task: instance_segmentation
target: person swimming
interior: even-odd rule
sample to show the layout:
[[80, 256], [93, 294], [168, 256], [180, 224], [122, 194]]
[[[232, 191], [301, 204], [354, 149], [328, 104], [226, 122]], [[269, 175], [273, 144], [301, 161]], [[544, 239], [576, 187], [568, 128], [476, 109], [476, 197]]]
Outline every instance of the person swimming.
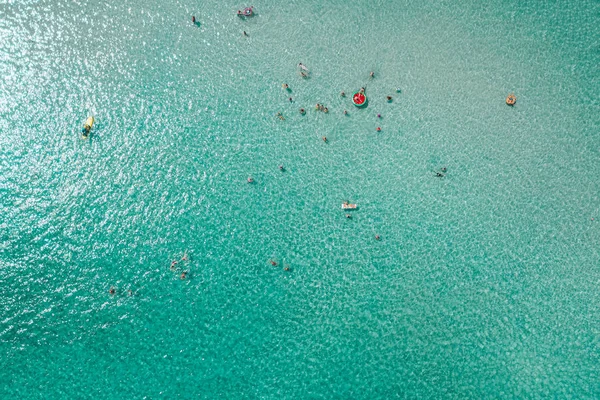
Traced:
[[340, 94], [341, 97], [345, 97], [345, 93], [343, 90]]
[[280, 120], [285, 120], [285, 118], [280, 111], [279, 113], [278, 111], [277, 116]]
[[187, 275], [187, 272], [184, 271], [180, 276], [181, 281], [182, 280], [185, 280]]
[[343, 114], [345, 115], [349, 115], [348, 114], [347, 110], [344, 110]]
[[446, 167], [442, 167], [441, 170], [442, 172], [446, 172], [447, 170], [447, 168]]
[[254, 183], [254, 179], [252, 177], [248, 177], [247, 180], [248, 183]]
[[174, 270], [177, 264], [177, 261], [173, 260], [170, 266], [170, 269], [173, 270]]
[[285, 84], [282, 84], [282, 87], [287, 90], [288, 88], [289, 90], [289, 85], [287, 83], [283, 83]]
[[434, 172], [436, 173], [436, 177], [444, 177], [445, 175], [443, 173], [439, 172]]
[[392, 96], [388, 96], [386, 97], [388, 102], [391, 102], [392, 100]]
[[274, 260], [270, 260], [271, 265], [273, 266], [277, 266], [277, 262]]
[[372, 70], [370, 73], [370, 78], [374, 78], [374, 73]]
[[322, 111], [325, 113], [328, 113], [328, 108], [326, 107], [324, 107]]
[[115, 288], [113, 287], [112, 286], [109, 290], [109, 294], [114, 295], [116, 292]]
[[375, 235], [375, 239], [378, 240], [380, 240], [380, 235]]
[[293, 102], [293, 98], [291, 97], [290, 96], [288, 100], [290, 101], [288, 102]]
[[304, 108], [300, 108], [299, 113], [300, 111], [300, 114], [304, 115], [306, 112]]
[[279, 165], [279, 170], [284, 171], [285, 169], [283, 165]]
[[376, 130], [378, 132], [382, 131], [381, 130], [381, 127], [377, 127]]
[[381, 114], [377, 114], [377, 118], [382, 118]]
[[322, 139], [326, 144], [328, 141], [328, 139], [324, 136], [323, 135]]
[[195, 16], [192, 16], [192, 21], [194, 25], [196, 23], [196, 19]]
[[345, 215], [347, 219], [351, 219], [352, 218], [351, 214], [347, 214]]
[[243, 36], [246, 36], [247, 38], [248, 35], [246, 31], [243, 31]]

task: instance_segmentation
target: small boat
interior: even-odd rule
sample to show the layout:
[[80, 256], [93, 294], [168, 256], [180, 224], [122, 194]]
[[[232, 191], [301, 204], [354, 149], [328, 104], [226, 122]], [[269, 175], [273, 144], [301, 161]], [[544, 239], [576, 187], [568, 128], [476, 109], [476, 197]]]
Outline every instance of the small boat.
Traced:
[[88, 137], [95, 121], [94, 117], [92, 116], [91, 116], [87, 118], [84, 124], [82, 131], [82, 138], [84, 138], [84, 139]]
[[353, 204], [346, 202], [344, 203], [342, 203], [342, 209], [347, 210], [353, 210], [357, 209], [357, 204]]
[[359, 91], [354, 94], [352, 98], [353, 104], [358, 107], [360, 107], [364, 106], [367, 102], [367, 98], [363, 91]]

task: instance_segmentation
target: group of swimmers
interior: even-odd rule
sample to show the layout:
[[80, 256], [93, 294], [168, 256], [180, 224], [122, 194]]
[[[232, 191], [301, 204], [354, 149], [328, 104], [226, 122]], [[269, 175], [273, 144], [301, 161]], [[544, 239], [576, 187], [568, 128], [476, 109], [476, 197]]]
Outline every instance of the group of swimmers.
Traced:
[[[182, 262], [186, 262], [189, 261], [189, 257], [187, 252], [186, 250], [180, 260], [174, 260], [171, 262], [170, 269], [174, 272], [177, 268], [178, 263]], [[186, 271], [182, 271], [181, 275], [180, 273], [180, 278], [181, 280], [185, 280], [187, 276], [188, 272]]]
[[317, 111], [321, 111], [325, 113], [328, 113], [328, 108], [321, 104], [317, 103], [315, 107], [315, 108]]
[[447, 173], [447, 169], [446, 167], [442, 167], [439, 171], [434, 171], [436, 177], [445, 177], [446, 171]]
[[[328, 109], [324, 104], [317, 103], [314, 110], [325, 112], [323, 113], [328, 113]], [[298, 66], [302, 74], [303, 73], [308, 73], [308, 68], [303, 64], [299, 62]], [[291, 92], [291, 89], [287, 83], [283, 83], [282, 88], [288, 92]], [[281, 112], [279, 112], [275, 115], [281, 120], [285, 120], [285, 118]], [[307, 111], [303, 108], [300, 108], [299, 111], [301, 115], [305, 115]], [[364, 94], [366, 90], [366, 87], [362, 87], [358, 92]], [[388, 95], [386, 98], [388, 102], [392, 102], [392, 96]], [[339, 95], [342, 97], [346, 97], [346, 93], [342, 90]], [[372, 70], [369, 74], [370, 78], [374, 78], [375, 74]], [[382, 127], [377, 127], [376, 129], [377, 133], [382, 131]], [[343, 113], [345, 116], [349, 115], [348, 111], [344, 109]], [[323, 135], [322, 140], [326, 143], [328, 142], [326, 137]], [[288, 100], [293, 103], [293, 98], [289, 96]], [[381, 119], [382, 115], [377, 113], [377, 118]], [[400, 89], [395, 89], [399, 92], [400, 92]]]

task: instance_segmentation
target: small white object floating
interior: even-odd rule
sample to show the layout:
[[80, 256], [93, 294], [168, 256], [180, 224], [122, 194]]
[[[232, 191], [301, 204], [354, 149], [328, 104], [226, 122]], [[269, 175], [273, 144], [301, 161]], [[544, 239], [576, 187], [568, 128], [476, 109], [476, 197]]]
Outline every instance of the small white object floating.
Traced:
[[345, 202], [347, 203], [342, 203], [342, 209], [349, 210], [347, 209], [352, 210], [357, 209], [357, 204], [353, 204], [349, 203]]

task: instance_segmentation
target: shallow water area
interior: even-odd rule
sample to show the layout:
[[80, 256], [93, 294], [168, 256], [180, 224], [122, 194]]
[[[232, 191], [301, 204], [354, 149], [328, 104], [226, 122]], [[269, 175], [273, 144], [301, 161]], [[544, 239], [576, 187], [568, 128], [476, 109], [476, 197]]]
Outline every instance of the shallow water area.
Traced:
[[[599, 151], [600, 35], [598, 2], [545, 5], [512, 1], [499, 3], [294, 1], [284, 4], [254, 3], [255, 16], [241, 19], [235, 13], [247, 5], [231, 2], [87, 1], [0, 1], [0, 233], [0, 279], [5, 289], [0, 299], [0, 398], [79, 398], [108, 393], [125, 398], [494, 398], [599, 397], [598, 332], [600, 245]], [[355, 108], [351, 95], [365, 86], [369, 105]], [[96, 120], [89, 139], [82, 141], [80, 130], [89, 114]], [[504, 103], [510, 92], [518, 97], [514, 108]], [[341, 210], [343, 201], [359, 204], [357, 210]], [[308, 78], [301, 77], [298, 62], [310, 69]], [[327, 106], [327, 113], [314, 109], [317, 103]]]

